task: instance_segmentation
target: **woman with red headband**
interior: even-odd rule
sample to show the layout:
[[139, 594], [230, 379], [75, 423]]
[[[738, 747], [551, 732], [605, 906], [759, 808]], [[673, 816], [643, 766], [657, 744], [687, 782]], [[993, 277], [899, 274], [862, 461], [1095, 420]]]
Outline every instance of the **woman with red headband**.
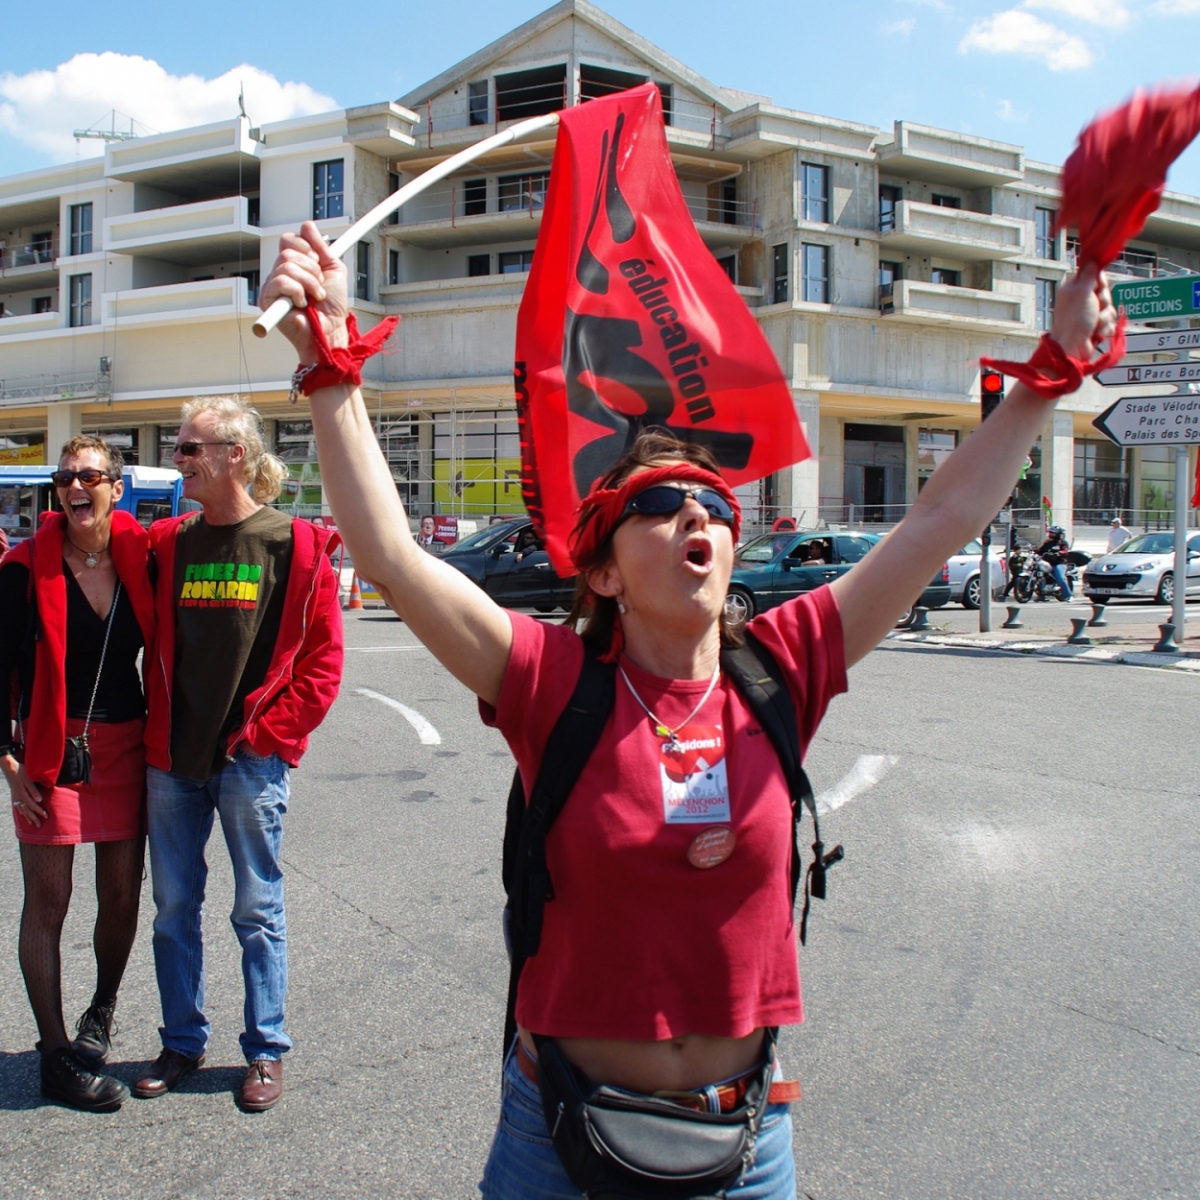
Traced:
[[[741, 521], [737, 501], [705, 453], [662, 435], [644, 435], [583, 503], [572, 547], [582, 589], [573, 617], [560, 627], [502, 610], [462, 574], [416, 547], [357, 385], [355, 327], [347, 328], [346, 274], [312, 223], [285, 238], [261, 303], [283, 296], [298, 306], [280, 327], [322, 382], [310, 397], [326, 492], [357, 569], [368, 576], [422, 642], [479, 698], [483, 720], [502, 729], [530, 793], [548, 739], [582, 672], [586, 648], [617, 664], [615, 702], [604, 731], [544, 845], [555, 896], [545, 907], [539, 952], [525, 964], [516, 1001], [517, 1037], [506, 1061], [501, 1119], [480, 1189], [486, 1197], [556, 1200], [581, 1194], [556, 1154], [543, 1104], [552, 1061], [600, 1085], [632, 1109], [668, 1103], [715, 1114], [743, 1101], [770, 1068], [774, 1028], [802, 1020], [789, 876], [792, 828], [788, 789], [778, 759], [742, 696], [722, 673], [723, 608]], [[781, 668], [795, 706], [801, 747], [807, 747], [831, 698], [846, 688], [846, 670], [880, 641], [940, 564], [998, 511], [1047, 416], [1043, 401], [1019, 384], [1004, 404], [934, 475], [904, 521], [850, 574], [756, 618], [748, 628]], [[787, 1105], [769, 1102], [751, 1155], [727, 1195], [741, 1199], [796, 1195]], [[1071, 356], [1087, 360], [1116, 324], [1106, 285], [1094, 269], [1060, 288], [1053, 335]], [[692, 1196], [684, 1183], [641, 1194]], [[553, 1123], [572, 1118], [564, 1104]]]

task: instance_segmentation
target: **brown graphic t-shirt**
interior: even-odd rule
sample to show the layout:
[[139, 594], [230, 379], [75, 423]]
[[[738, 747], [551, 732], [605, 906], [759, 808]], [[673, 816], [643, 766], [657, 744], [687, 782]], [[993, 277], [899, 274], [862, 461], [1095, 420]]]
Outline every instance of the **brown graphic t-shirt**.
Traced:
[[176, 608], [176, 645], [172, 695], [171, 772], [192, 779], [204, 781], [224, 767], [227, 739], [244, 722], [244, 699], [264, 682], [279, 631], [293, 549], [291, 518], [276, 510], [264, 507], [241, 522], [224, 526], [209, 525], [202, 516], [183, 525], [177, 537], [174, 588]]

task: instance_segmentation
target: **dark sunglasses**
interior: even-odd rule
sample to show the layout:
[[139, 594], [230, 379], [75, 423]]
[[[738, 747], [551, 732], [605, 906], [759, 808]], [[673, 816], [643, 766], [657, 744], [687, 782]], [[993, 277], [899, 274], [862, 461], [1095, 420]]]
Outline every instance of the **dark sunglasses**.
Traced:
[[235, 442], [211, 442], [186, 441], [178, 443], [174, 446], [174, 451], [184, 457], [190, 458], [195, 456], [201, 447], [210, 446], [230, 446], [239, 444]]
[[663, 516], [672, 514], [680, 510], [688, 498], [694, 498], [713, 519], [731, 524], [735, 518], [734, 509], [720, 493], [708, 488], [682, 489], [666, 485], [650, 487], [634, 496], [626, 505], [622, 515]]
[[80, 483], [89, 488], [95, 488], [104, 480], [115, 482], [117, 477], [95, 468], [87, 468], [80, 470], [59, 469], [52, 473], [51, 480], [55, 487], [68, 488], [77, 478]]

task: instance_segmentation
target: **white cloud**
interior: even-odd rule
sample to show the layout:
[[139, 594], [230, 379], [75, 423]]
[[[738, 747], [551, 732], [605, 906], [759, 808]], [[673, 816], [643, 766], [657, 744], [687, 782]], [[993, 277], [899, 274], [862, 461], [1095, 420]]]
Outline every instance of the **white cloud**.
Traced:
[[1030, 115], [1030, 111], [1020, 111], [1015, 108], [1011, 100], [1003, 98], [996, 107], [996, 114], [1001, 120], [1020, 123], [1027, 121]]
[[255, 125], [337, 108], [335, 101], [302, 83], [282, 82], [259, 68], [244, 64], [210, 80], [197, 75], [173, 76], [151, 59], [109, 52], [79, 54], [52, 70], [36, 70], [23, 75], [0, 73], [0, 129], [55, 161], [70, 160], [76, 151], [72, 130], [91, 126], [114, 109], [143, 125], [161, 132], [233, 118], [238, 114], [238, 93], [244, 84], [246, 110]]
[[975, 23], [960, 43], [960, 53], [975, 49], [998, 54], [1018, 54], [1039, 60], [1054, 71], [1074, 70], [1090, 66], [1094, 60], [1093, 53], [1084, 41], [1020, 9], [1011, 9]]
[[1156, 0], [1152, 7], [1153, 11], [1167, 16], [1180, 15], [1195, 15], [1200, 14], [1200, 0]]
[[890, 35], [898, 35], [906, 37], [911, 33], [916, 24], [915, 18], [910, 17], [886, 24], [882, 27], [884, 33]]
[[1120, 29], [1125, 27], [1131, 19], [1130, 9], [1120, 0], [1023, 0], [1022, 8], [1037, 9], [1058, 12], [1084, 22], [1111, 29]]
[[903, 0], [903, 2], [931, 8], [943, 13], [951, 13], [953, 10], [951, 5], [944, 0]]

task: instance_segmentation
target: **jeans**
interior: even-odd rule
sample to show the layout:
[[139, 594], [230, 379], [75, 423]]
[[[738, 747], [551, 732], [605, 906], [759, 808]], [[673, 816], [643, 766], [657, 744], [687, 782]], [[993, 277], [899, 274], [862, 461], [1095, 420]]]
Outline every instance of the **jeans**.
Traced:
[[[570, 1181], [553, 1146], [545, 1122], [540, 1094], [536, 1085], [521, 1072], [511, 1049], [504, 1067], [500, 1119], [479, 1188], [485, 1200], [580, 1200], [581, 1194]], [[759, 1134], [754, 1165], [741, 1181], [727, 1193], [731, 1200], [797, 1200], [792, 1143], [792, 1121], [787, 1104], [768, 1105]]]
[[164, 1047], [196, 1059], [205, 1051], [211, 1027], [203, 1011], [205, 984], [201, 919], [207, 876], [205, 848], [218, 813], [234, 871], [235, 893], [231, 922], [242, 949], [245, 1030], [239, 1039], [247, 1061], [278, 1058], [293, 1045], [283, 1030], [287, 970], [283, 882], [280, 861], [282, 822], [289, 796], [289, 767], [275, 754], [263, 759], [240, 748], [234, 761], [203, 783], [148, 767], [148, 837], [156, 912], [153, 929], [153, 949], [164, 1022], [160, 1033]]
[[1059, 564], [1052, 568], [1053, 576], [1060, 590], [1060, 593], [1064, 599], [1069, 600], [1072, 595], [1071, 587], [1067, 577], [1065, 565]]

